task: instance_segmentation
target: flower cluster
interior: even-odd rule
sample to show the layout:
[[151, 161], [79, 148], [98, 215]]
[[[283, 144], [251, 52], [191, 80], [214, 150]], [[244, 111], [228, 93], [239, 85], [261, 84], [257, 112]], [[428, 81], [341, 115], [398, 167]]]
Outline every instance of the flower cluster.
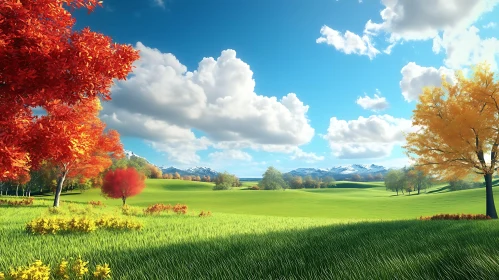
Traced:
[[114, 229], [122, 230], [125, 229], [129, 229], [138, 230], [142, 229], [143, 225], [140, 222], [132, 220], [128, 220], [120, 219], [113, 217], [101, 217], [96, 221], [96, 225], [101, 228]]
[[[0, 279], [19, 280], [24, 280], [28, 279], [35, 280], [62, 279], [84, 279], [85, 276], [89, 274], [88, 261], [83, 261], [80, 255], [73, 263], [70, 267], [69, 262], [63, 258], [55, 270], [51, 271], [50, 266], [43, 264], [42, 260], [37, 260], [28, 266], [14, 268], [10, 268], [10, 272], [6, 275], [0, 271]], [[93, 279], [111, 279], [111, 270], [106, 262], [104, 265], [97, 264], [93, 273]]]
[[168, 212], [173, 209], [172, 205], [169, 204], [167, 205], [160, 203], [156, 203], [158, 204], [151, 205], [149, 206], [145, 209], [142, 211], [146, 214], [152, 215], [153, 214], [158, 214], [164, 211]]
[[201, 217], [207, 217], [211, 216], [212, 212], [211, 214], [211, 211], [204, 212], [206, 211], [202, 210], [198, 216]]
[[140, 210], [134, 207], [132, 207], [128, 205], [123, 205], [121, 209], [122, 210], [122, 214], [128, 216], [136, 216], [140, 214]]
[[96, 226], [95, 222], [91, 219], [84, 217], [79, 218], [75, 217], [70, 219], [64, 218], [38, 218], [31, 221], [26, 224], [26, 230], [27, 232], [35, 234], [35, 233], [44, 235], [45, 234], [55, 234], [59, 232], [91, 232], [95, 230]]
[[0, 205], [18, 206], [28, 206], [33, 204], [34, 198], [30, 197], [31, 198], [25, 198], [21, 200], [0, 200]]
[[422, 216], [418, 219], [422, 220], [485, 220], [490, 219], [490, 217], [483, 214], [436, 214], [438, 215], [422, 217], [424, 216]]
[[95, 231], [97, 228], [114, 229], [131, 229], [140, 230], [143, 226], [142, 224], [136, 221], [128, 220], [122, 220], [112, 217], [102, 217], [96, 220], [85, 217], [75, 217], [73, 218], [41, 218], [35, 219], [26, 224], [26, 231], [33, 234], [39, 234], [43, 235], [48, 234], [55, 234], [61, 232], [82, 232], [87, 233]]
[[106, 206], [100, 201], [89, 201], [89, 205], [91, 205], [95, 207], [104, 206]]
[[187, 213], [187, 209], [188, 209], [187, 205], [183, 204], [178, 204], [178, 203], [173, 207], [173, 211], [178, 214], [185, 214]]

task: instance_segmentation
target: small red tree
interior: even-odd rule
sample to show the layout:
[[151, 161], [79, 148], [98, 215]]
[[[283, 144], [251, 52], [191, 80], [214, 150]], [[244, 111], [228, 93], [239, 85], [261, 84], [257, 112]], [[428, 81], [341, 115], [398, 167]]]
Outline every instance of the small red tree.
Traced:
[[103, 193], [107, 196], [111, 198], [121, 198], [124, 206], [128, 197], [134, 196], [140, 193], [145, 187], [145, 176], [132, 167], [129, 167], [125, 169], [116, 169], [116, 170], [107, 172], [104, 177], [103, 184], [101, 189]]

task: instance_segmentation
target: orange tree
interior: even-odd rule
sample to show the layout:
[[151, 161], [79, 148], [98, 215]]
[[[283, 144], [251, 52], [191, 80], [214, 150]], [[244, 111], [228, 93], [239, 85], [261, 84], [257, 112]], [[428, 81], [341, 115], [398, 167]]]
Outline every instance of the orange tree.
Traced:
[[39, 107], [44, 108], [55, 100], [71, 105], [80, 102], [86, 102], [97, 96], [106, 100], [110, 99], [110, 88], [114, 79], [125, 79], [132, 69], [132, 62], [138, 59], [138, 52], [130, 46], [113, 43], [110, 38], [87, 28], [80, 31], [73, 31], [75, 20], [69, 11], [75, 8], [87, 8], [90, 12], [102, 2], [94, 0], [3, 0], [0, 3], [0, 157], [0, 180], [13, 180], [28, 172], [35, 159], [42, 157], [32, 155], [38, 151], [31, 150], [30, 137], [38, 127], [33, 125], [34, 121], [32, 108]]
[[495, 79], [494, 74], [486, 63], [475, 66], [471, 75], [467, 77], [460, 71], [456, 72], [457, 82], [453, 85], [442, 79], [443, 83], [442, 87], [425, 88], [413, 113], [413, 125], [419, 127], [419, 131], [407, 134], [407, 143], [405, 147], [409, 156], [415, 160], [418, 169], [435, 174], [447, 180], [462, 178], [471, 171], [484, 176], [486, 191], [486, 215], [496, 219], [497, 215], [493, 197], [492, 184], [492, 177], [498, 166], [499, 128], [499, 84]]
[[34, 153], [35, 157], [40, 155], [41, 159], [33, 158], [34, 162], [40, 162], [44, 159], [49, 160], [52, 166], [56, 168], [57, 176], [57, 184], [54, 202], [54, 206], [58, 206], [60, 196], [64, 182], [67, 177], [78, 177], [82, 180], [94, 178], [111, 166], [113, 158], [123, 158], [123, 148], [120, 142], [118, 133], [112, 130], [105, 133], [105, 124], [99, 119], [98, 114], [101, 108], [99, 99], [95, 97], [91, 100], [86, 100], [70, 106], [57, 101], [50, 103], [47, 107], [47, 115], [39, 118], [35, 124], [38, 128], [33, 136], [31, 146], [36, 147], [42, 151]]

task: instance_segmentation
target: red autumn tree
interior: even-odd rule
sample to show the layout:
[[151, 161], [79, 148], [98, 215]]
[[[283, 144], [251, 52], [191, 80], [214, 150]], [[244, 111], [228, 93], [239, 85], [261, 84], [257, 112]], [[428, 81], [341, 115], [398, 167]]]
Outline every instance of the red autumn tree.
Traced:
[[41, 150], [32, 154], [41, 158], [34, 158], [34, 163], [39, 162], [44, 159], [48, 160], [57, 170], [57, 186], [54, 201], [54, 206], [58, 206], [64, 180], [68, 177], [77, 177], [82, 180], [96, 177], [112, 165], [112, 158], [123, 158], [123, 148], [120, 142], [118, 133], [114, 131], [104, 132], [105, 124], [99, 119], [98, 114], [101, 108], [99, 99], [94, 97], [93, 100], [79, 102], [72, 106], [65, 105], [57, 100], [46, 106], [48, 114], [39, 118], [36, 123], [38, 128], [32, 138], [32, 146]]
[[36, 151], [30, 150], [30, 140], [33, 130], [39, 129], [34, 124], [32, 108], [45, 107], [56, 100], [71, 106], [77, 103], [86, 102], [97, 96], [110, 101], [110, 88], [114, 79], [125, 79], [132, 69], [132, 63], [138, 59], [138, 52], [129, 45], [112, 44], [111, 38], [86, 28], [80, 31], [73, 30], [75, 20], [69, 11], [76, 8], [87, 8], [90, 12], [102, 2], [94, 0], [3, 0], [0, 3], [0, 157], [0, 180], [12, 180], [28, 172], [32, 164], [37, 165], [34, 160], [42, 157], [33, 155]]
[[104, 175], [103, 185], [101, 189], [103, 194], [111, 198], [121, 198], [124, 206], [126, 203], [126, 199], [129, 197], [134, 196], [142, 192], [145, 187], [145, 176], [132, 167], [129, 167], [125, 169], [120, 168], [113, 171], [109, 171]]

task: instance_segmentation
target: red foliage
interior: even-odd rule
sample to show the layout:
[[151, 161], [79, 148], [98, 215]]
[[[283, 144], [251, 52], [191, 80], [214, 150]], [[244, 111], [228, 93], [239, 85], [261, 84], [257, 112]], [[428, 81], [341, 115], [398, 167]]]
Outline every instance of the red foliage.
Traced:
[[[110, 88], [114, 79], [124, 79], [132, 69], [132, 63], [139, 58], [138, 53], [132, 46], [112, 43], [111, 38], [91, 31], [87, 28], [80, 31], [73, 30], [75, 20], [66, 8], [86, 8], [91, 11], [100, 4], [100, 0], [1, 0], [0, 5], [0, 66], [0, 130], [0, 180], [15, 180], [20, 175], [28, 172], [31, 165], [41, 158], [35, 154], [46, 152], [29, 143], [32, 134], [41, 127], [35, 123], [32, 108], [40, 106], [45, 109], [57, 100], [70, 106], [100, 97], [106, 100], [110, 99]], [[52, 138], [60, 138], [60, 133], [46, 136]]]
[[160, 203], [157, 204], [151, 205], [147, 207], [147, 208], [143, 210], [145, 214], [154, 214], [159, 213], [165, 211], [168, 213], [169, 211], [170, 210], [174, 208], [169, 204], [167, 205]]
[[123, 204], [125, 204], [126, 198], [139, 194], [145, 187], [145, 176], [137, 171], [133, 167], [129, 167], [125, 169], [117, 169], [113, 171], [109, 171], [104, 175], [103, 185], [101, 189], [104, 194], [111, 198], [120, 198], [123, 200]]
[[185, 214], [187, 213], [187, 209], [188, 209], [187, 205], [183, 204], [177, 204], [173, 207], [173, 211], [178, 214]]
[[491, 219], [490, 217], [483, 214], [436, 214], [438, 215], [430, 216], [426, 216], [424, 217], [422, 216], [418, 219], [423, 220], [484, 220]]

